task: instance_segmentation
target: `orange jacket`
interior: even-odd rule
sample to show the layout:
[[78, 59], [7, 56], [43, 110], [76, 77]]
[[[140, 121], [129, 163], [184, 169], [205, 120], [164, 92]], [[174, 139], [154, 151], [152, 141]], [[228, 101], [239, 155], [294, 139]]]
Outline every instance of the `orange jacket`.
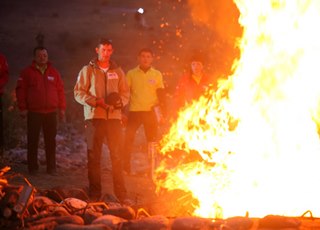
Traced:
[[175, 106], [177, 110], [178, 110], [186, 104], [192, 102], [192, 100], [197, 100], [205, 91], [209, 85], [210, 84], [210, 80], [209, 76], [205, 74], [201, 79], [199, 84], [197, 84], [195, 80], [192, 77], [191, 73], [189, 72], [182, 76], [178, 82], [175, 92], [174, 98], [175, 102]]

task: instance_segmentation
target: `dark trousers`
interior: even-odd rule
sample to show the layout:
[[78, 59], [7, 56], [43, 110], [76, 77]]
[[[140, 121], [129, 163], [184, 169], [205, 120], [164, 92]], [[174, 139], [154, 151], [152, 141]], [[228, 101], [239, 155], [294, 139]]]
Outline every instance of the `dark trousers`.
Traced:
[[122, 165], [120, 152], [120, 148], [122, 136], [122, 129], [121, 125], [120, 120], [114, 119], [107, 120], [101, 119], [94, 119], [90, 120], [86, 120], [85, 122], [87, 145], [88, 153], [87, 151], [88, 165], [89, 195], [94, 198], [98, 198], [101, 197], [101, 162], [102, 146], [106, 137], [106, 139], [109, 150], [111, 161], [112, 166], [113, 188], [115, 194], [120, 200], [125, 199], [126, 195], [126, 191], [123, 178], [122, 171]]
[[46, 158], [47, 170], [48, 173], [56, 171], [56, 142], [55, 138], [57, 133], [57, 123], [56, 112], [46, 113], [28, 112], [27, 119], [27, 133], [28, 151], [27, 155], [28, 167], [29, 172], [33, 172], [37, 171], [39, 167], [38, 162], [38, 151], [39, 137], [42, 128], [45, 147]]
[[123, 155], [123, 167], [125, 171], [130, 172], [131, 170], [131, 153], [135, 138], [136, 133], [138, 129], [141, 125], [143, 125], [146, 138], [147, 142], [152, 142], [156, 141], [157, 137], [157, 121], [155, 115], [153, 111], [142, 111], [140, 112], [129, 112], [128, 121], [125, 134], [125, 142], [122, 155]]
[[4, 147], [4, 140], [3, 127], [4, 129], [3, 124], [3, 110], [2, 99], [2, 95], [0, 95], [0, 155], [4, 154], [3, 153]]

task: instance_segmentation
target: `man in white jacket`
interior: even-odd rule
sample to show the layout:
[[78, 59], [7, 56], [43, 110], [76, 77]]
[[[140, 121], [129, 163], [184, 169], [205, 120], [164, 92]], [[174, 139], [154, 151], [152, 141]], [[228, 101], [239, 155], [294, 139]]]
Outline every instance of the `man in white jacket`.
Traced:
[[97, 57], [93, 59], [85, 66], [80, 70], [76, 84], [74, 88], [74, 96], [76, 101], [84, 106], [84, 110], [85, 126], [87, 143], [88, 165], [89, 195], [92, 200], [99, 200], [101, 197], [101, 165], [100, 163], [104, 138], [106, 138], [111, 157], [113, 180], [113, 187], [114, 193], [120, 201], [126, 200], [126, 190], [122, 173], [122, 165], [120, 153], [120, 148], [122, 136], [122, 128], [121, 123], [122, 107], [128, 103], [129, 97], [129, 88], [123, 70], [112, 61], [110, 59], [113, 52], [113, 46], [111, 41], [106, 39], [100, 39], [99, 43], [96, 48]]

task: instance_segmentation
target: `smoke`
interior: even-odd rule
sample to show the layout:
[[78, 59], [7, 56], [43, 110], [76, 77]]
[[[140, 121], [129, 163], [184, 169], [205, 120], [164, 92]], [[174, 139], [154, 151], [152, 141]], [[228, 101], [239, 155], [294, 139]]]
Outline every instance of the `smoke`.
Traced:
[[206, 26], [213, 31], [214, 37], [211, 44], [209, 48], [213, 54], [212, 61], [216, 63], [214, 66], [221, 75], [229, 74], [232, 64], [234, 59], [238, 57], [239, 51], [237, 48], [237, 39], [242, 35], [242, 29], [238, 22], [239, 15], [240, 15], [239, 11], [236, 6], [232, 0], [187, 0], [191, 10], [192, 19], [193, 19], [195, 23], [202, 24]]

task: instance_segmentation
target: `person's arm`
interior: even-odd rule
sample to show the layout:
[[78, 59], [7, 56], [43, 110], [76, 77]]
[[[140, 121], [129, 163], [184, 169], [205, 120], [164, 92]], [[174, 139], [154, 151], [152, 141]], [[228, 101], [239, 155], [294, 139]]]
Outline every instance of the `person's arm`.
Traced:
[[59, 120], [61, 121], [65, 121], [66, 118], [65, 117], [66, 103], [64, 87], [63, 81], [59, 73], [57, 73], [57, 88], [59, 104], [58, 103], [59, 111], [58, 110]]
[[66, 101], [65, 97], [64, 84], [62, 79], [59, 73], [58, 72], [57, 79], [57, 89], [59, 102], [58, 107], [59, 105], [59, 110], [65, 111], [66, 109]]
[[126, 107], [128, 105], [130, 97], [130, 88], [128, 83], [128, 79], [125, 75], [122, 69], [120, 69], [119, 75], [119, 94], [120, 94], [123, 106], [124, 107]]
[[2, 90], [7, 83], [9, 79], [9, 69], [7, 61], [5, 57], [4, 56], [0, 56], [0, 91]]
[[178, 82], [176, 87], [173, 100], [174, 100], [174, 104], [175, 110], [179, 110], [184, 104], [185, 102], [185, 90], [186, 90], [184, 78], [183, 76]]
[[157, 86], [158, 90], [159, 88], [163, 89], [164, 87], [163, 74], [162, 76], [161, 72], [159, 72], [159, 81]]
[[79, 73], [76, 84], [75, 83], [74, 90], [74, 97], [77, 102], [83, 105], [88, 105], [94, 107], [98, 106], [97, 105], [97, 98], [89, 93], [90, 83], [91, 85], [90, 78], [91, 71], [90, 71], [88, 66], [86, 66], [82, 68], [82, 69]]
[[28, 86], [27, 79], [27, 75], [26, 71], [22, 71], [20, 74], [19, 78], [18, 78], [15, 90], [16, 94], [17, 102], [18, 107], [21, 112], [28, 110], [27, 105], [27, 84]]

